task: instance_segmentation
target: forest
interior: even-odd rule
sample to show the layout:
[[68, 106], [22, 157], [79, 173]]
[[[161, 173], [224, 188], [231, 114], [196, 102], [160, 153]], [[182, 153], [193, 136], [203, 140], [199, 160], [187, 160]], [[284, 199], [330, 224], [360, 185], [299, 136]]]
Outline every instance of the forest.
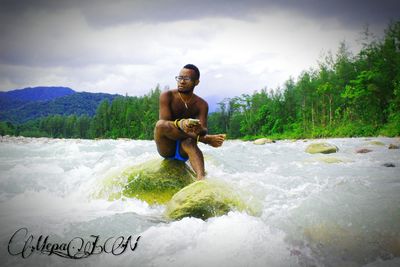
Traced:
[[19, 125], [14, 125], [8, 122], [0, 122], [0, 134], [30, 137], [72, 138], [94, 139], [95, 138], [121, 138], [144, 139], [153, 139], [153, 130], [155, 123], [158, 119], [158, 106], [161, 90], [157, 87], [146, 95], [139, 97], [134, 97], [122, 96], [114, 98], [110, 103], [110, 99], [104, 99], [98, 106], [95, 115], [91, 116], [84, 114], [79, 116], [75, 115], [70, 115], [66, 116], [60, 115], [53, 115], [29, 121]]
[[[366, 27], [362, 37], [362, 48], [355, 56], [351, 53], [345, 42], [340, 43], [336, 54], [328, 53], [318, 63], [318, 68], [303, 71], [295, 80], [292, 76], [279, 88], [271, 89], [265, 88], [252, 93], [225, 99], [219, 105], [219, 109], [209, 115], [208, 125], [209, 133], [226, 133], [230, 139], [240, 138], [248, 140], [263, 136], [275, 139], [371, 136], [400, 136], [400, 21], [389, 24], [382, 39], [378, 40]], [[115, 138], [152, 139], [154, 126], [158, 118], [158, 103], [161, 90], [157, 87], [144, 96], [136, 97], [117, 97], [111, 101], [105, 100], [99, 105], [94, 116], [83, 115], [79, 116], [73, 115], [66, 116], [56, 115], [29, 121], [16, 126], [8, 122], [0, 122], [0, 134], [38, 137], [77, 138]]]

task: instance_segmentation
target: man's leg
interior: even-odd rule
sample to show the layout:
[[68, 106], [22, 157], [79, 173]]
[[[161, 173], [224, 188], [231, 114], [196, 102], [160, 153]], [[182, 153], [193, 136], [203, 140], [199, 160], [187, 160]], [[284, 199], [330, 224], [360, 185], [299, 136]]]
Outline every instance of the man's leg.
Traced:
[[187, 136], [174, 126], [171, 121], [159, 120], [156, 124], [154, 133], [154, 137], [157, 147], [159, 154], [164, 157], [169, 157], [174, 156], [176, 147], [175, 146], [178, 139], [182, 140], [181, 145], [180, 152], [181, 156], [185, 157], [189, 157], [190, 162], [192, 167], [197, 175], [197, 179], [203, 179], [205, 171], [204, 170], [204, 160], [203, 155], [197, 145], [195, 140], [191, 138], [187, 138]]
[[154, 137], [157, 147], [159, 154], [164, 157], [169, 157], [174, 156], [176, 147], [176, 140], [181, 139], [185, 137], [170, 121], [163, 120], [159, 120], [156, 125], [154, 132]]
[[203, 154], [199, 148], [198, 149], [197, 143], [194, 139], [190, 138], [186, 138], [188, 139], [183, 140], [181, 144], [181, 147], [183, 151], [186, 155], [187, 154], [192, 167], [196, 173], [197, 177], [197, 180], [201, 180], [204, 179], [205, 174], [204, 159]]

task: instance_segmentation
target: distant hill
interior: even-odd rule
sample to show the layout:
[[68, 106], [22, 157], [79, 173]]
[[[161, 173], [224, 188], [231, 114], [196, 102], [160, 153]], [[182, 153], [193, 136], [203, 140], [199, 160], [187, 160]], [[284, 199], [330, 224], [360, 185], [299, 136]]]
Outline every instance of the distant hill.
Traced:
[[29, 88], [20, 89], [4, 92], [0, 92], [0, 111], [4, 111], [15, 108], [20, 107], [30, 102], [51, 100], [60, 97], [77, 93], [70, 88], [64, 87], [32, 87], [34, 88], [29, 87]]
[[102, 93], [74, 92], [74, 90], [64, 87], [36, 87], [34, 88], [28, 88], [0, 93], [0, 121], [7, 121], [15, 124], [19, 124], [34, 119], [51, 115], [70, 115], [74, 114], [79, 116], [85, 114], [92, 116], [94, 115], [98, 105], [105, 99], [107, 99], [111, 102], [114, 98], [120, 96], [115, 94], [114, 95]]
[[27, 87], [29, 88], [20, 89], [4, 92], [0, 92], [0, 98], [2, 99], [4, 98], [12, 100], [27, 101], [40, 101], [51, 100], [60, 97], [77, 93], [70, 88], [66, 87]]

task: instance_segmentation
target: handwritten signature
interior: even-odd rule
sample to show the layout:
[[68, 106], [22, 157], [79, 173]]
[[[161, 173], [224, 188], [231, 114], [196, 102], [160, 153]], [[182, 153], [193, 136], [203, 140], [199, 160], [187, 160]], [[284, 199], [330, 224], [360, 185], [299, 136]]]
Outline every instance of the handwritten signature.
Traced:
[[28, 228], [20, 228], [12, 235], [8, 243], [8, 254], [15, 256], [20, 256], [25, 259], [32, 255], [34, 252], [44, 254], [49, 256], [54, 255], [65, 258], [76, 259], [82, 259], [94, 255], [104, 253], [115, 255], [115, 256], [120, 255], [127, 251], [128, 247], [132, 252], [137, 248], [140, 237], [139, 235], [132, 246], [132, 235], [126, 238], [122, 236], [116, 237], [109, 237], [104, 242], [100, 242], [100, 235], [92, 235], [86, 240], [81, 237], [74, 237], [68, 242], [62, 243], [50, 242], [49, 235], [40, 235], [37, 239], [33, 234], [29, 234]]

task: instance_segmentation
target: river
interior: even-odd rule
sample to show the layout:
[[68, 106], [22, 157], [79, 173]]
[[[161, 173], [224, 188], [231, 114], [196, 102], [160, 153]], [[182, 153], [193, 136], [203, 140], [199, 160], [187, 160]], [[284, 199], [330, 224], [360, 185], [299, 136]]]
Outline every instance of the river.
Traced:
[[[151, 206], [137, 199], [122, 199], [111, 201], [91, 197], [105, 178], [122, 172], [127, 168], [159, 157], [154, 142], [130, 140], [69, 140], [59, 139], [2, 137], [0, 141], [0, 248], [1, 266], [373, 266], [400, 266], [400, 149], [387, 149], [390, 144], [400, 144], [399, 138], [345, 138], [317, 140], [278, 141], [272, 144], [258, 145], [238, 140], [226, 141], [220, 149], [200, 144], [205, 156], [208, 179], [223, 181], [242, 191], [259, 203], [260, 216], [251, 216], [244, 212], [232, 211], [226, 215], [205, 220], [187, 218], [177, 221], [169, 221], [163, 218], [164, 205]], [[305, 153], [309, 143], [324, 141], [338, 146], [339, 152], [327, 155]], [[82, 244], [86, 244], [86, 255], [77, 253]], [[370, 148], [370, 153], [355, 153], [360, 148]], [[94, 250], [89, 246], [95, 243]]]

